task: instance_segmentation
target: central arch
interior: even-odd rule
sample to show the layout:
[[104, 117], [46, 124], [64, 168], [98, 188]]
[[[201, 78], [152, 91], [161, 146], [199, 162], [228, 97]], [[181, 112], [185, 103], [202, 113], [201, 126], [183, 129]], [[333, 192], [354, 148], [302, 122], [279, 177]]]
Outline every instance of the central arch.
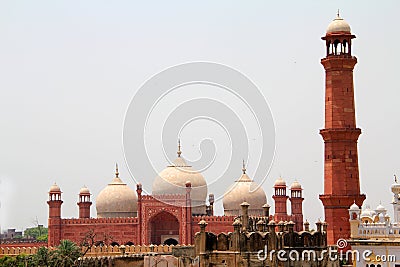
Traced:
[[180, 225], [178, 220], [175, 216], [168, 212], [162, 211], [156, 215], [151, 218], [149, 222], [150, 238], [150, 243], [158, 245], [163, 244], [166, 240], [170, 239], [174, 239], [179, 241], [179, 235]]

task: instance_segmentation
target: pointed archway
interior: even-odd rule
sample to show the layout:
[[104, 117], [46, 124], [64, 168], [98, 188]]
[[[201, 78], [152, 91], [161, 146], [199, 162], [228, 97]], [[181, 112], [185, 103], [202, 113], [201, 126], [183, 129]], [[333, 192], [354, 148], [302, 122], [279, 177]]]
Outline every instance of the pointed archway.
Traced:
[[150, 244], [163, 244], [165, 240], [172, 239], [179, 241], [179, 227], [180, 227], [178, 219], [169, 212], [163, 211], [152, 217], [149, 221], [150, 239]]

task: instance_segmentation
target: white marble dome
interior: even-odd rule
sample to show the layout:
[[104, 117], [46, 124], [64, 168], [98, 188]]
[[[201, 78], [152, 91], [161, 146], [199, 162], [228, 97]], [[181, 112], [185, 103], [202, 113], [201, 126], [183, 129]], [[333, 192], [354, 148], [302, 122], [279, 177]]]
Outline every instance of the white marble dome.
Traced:
[[286, 183], [284, 179], [281, 177], [280, 177], [275, 181], [274, 186], [285, 186], [286, 188]]
[[90, 194], [90, 193], [89, 189], [85, 186], [83, 186], [80, 190], [79, 194]]
[[302, 189], [301, 184], [296, 180], [291, 184], [290, 188], [291, 190], [296, 189], [294, 190], [298, 189]]
[[177, 194], [186, 195], [186, 183], [190, 182], [192, 187], [190, 195], [191, 193], [192, 215], [202, 215], [206, 214], [206, 204], [205, 204], [207, 196], [207, 184], [202, 174], [196, 171], [190, 166], [189, 166], [181, 156], [180, 148], [178, 154], [178, 158], [174, 160], [172, 165], [169, 166], [160, 172], [153, 182], [152, 191], [153, 196], [154, 195]]
[[350, 206], [350, 211], [359, 211], [360, 209], [355, 202]]
[[136, 217], [137, 213], [137, 195], [134, 190], [127, 186], [119, 177], [118, 169], [117, 169], [115, 178], [100, 192], [96, 199], [96, 203], [97, 217], [100, 218], [131, 217]]
[[351, 29], [349, 24], [337, 14], [337, 17], [329, 24], [327, 29], [326, 32], [329, 33], [351, 33]]
[[376, 207], [375, 211], [378, 213], [385, 213], [386, 211], [385, 207], [381, 204], [380, 204]]
[[61, 193], [61, 190], [59, 186], [55, 183], [50, 187], [50, 188], [49, 192], [54, 193]]
[[248, 211], [251, 216], [263, 216], [263, 205], [267, 203], [266, 195], [263, 189], [249, 177], [246, 173], [246, 169], [243, 167], [243, 173], [240, 178], [231, 185], [229, 189], [224, 193], [223, 199], [224, 215], [229, 216], [237, 216], [241, 214], [241, 203], [246, 202], [250, 205]]

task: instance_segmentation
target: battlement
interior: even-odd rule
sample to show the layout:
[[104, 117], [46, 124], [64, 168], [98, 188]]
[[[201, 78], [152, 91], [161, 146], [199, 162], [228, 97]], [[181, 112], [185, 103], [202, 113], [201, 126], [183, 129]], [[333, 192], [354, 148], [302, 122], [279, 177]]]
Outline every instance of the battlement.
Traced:
[[62, 219], [61, 222], [62, 225], [79, 224], [107, 224], [111, 223], [115, 224], [122, 223], [130, 223], [137, 224], [138, 222], [138, 218], [136, 217], [129, 217], [127, 218], [78, 218]]
[[161, 194], [159, 195], [142, 195], [142, 200], [152, 200], [152, 201], [156, 200], [160, 201], [171, 200], [171, 201], [178, 200], [186, 200], [186, 195], [182, 194]]
[[193, 216], [193, 222], [196, 223], [200, 222], [203, 219], [207, 221], [208, 223], [211, 222], [233, 222], [236, 217], [237, 216]]

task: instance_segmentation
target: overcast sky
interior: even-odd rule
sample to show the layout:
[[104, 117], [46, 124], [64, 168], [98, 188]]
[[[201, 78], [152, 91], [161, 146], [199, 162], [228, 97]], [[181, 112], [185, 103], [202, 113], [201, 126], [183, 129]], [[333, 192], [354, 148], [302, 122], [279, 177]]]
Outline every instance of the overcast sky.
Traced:
[[[56, 181], [63, 191], [63, 217], [78, 217], [77, 195], [82, 185], [87, 185], [95, 197], [113, 177], [115, 161], [120, 163], [120, 177], [134, 189], [135, 183], [125, 164], [122, 138], [125, 115], [131, 100], [142, 84], [152, 76], [171, 66], [191, 61], [210, 61], [230, 66], [248, 77], [256, 84], [267, 100], [272, 112], [276, 129], [276, 143], [275, 160], [263, 187], [271, 204], [274, 180], [281, 175], [290, 183], [297, 179], [304, 188], [304, 215], [311, 223], [323, 217], [323, 207], [317, 196], [323, 192], [323, 142], [318, 130], [323, 128], [324, 110], [324, 70], [319, 60], [325, 56], [325, 46], [321, 38], [339, 8], [341, 16], [351, 25], [352, 31], [357, 37], [353, 43], [353, 54], [359, 59], [354, 72], [355, 82], [357, 124], [363, 132], [359, 140], [359, 156], [361, 191], [367, 194], [367, 201], [373, 208], [381, 202], [392, 214], [390, 186], [393, 182], [393, 173], [400, 173], [399, 149], [400, 145], [398, 62], [400, 63], [398, 14], [400, 3], [395, 1], [201, 1], [197, 3], [185, 1], [147, 1], [140, 4], [129, 1], [0, 1], [0, 222], [1, 230], [10, 227], [20, 229], [34, 225], [34, 220], [38, 218], [39, 223], [47, 225], [47, 200], [49, 187]], [[200, 144], [183, 132], [182, 139], [185, 154], [196, 159]], [[216, 205], [217, 212], [222, 215], [222, 204], [220, 200]], [[140, 180], [152, 181], [155, 177], [134, 177]], [[210, 132], [195, 130], [199, 138]], [[226, 187], [240, 176], [240, 165], [236, 175]], [[250, 160], [249, 176], [255, 167]], [[226, 188], [209, 188], [209, 192], [222, 190]], [[94, 204], [91, 216], [96, 216]]]

